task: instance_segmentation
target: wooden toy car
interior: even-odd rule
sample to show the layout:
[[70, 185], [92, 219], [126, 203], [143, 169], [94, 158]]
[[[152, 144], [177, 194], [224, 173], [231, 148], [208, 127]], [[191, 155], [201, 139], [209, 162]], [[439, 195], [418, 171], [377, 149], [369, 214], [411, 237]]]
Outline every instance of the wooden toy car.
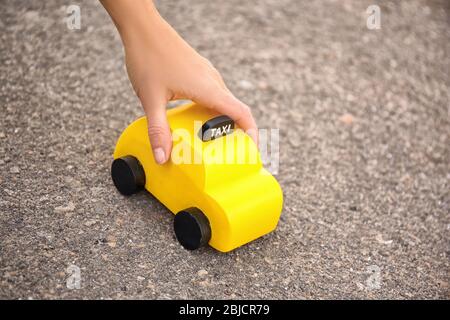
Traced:
[[[183, 247], [191, 251], [207, 244], [222, 252], [227, 252], [258, 238], [272, 231], [276, 228], [282, 209], [282, 191], [274, 177], [263, 167], [258, 150], [252, 139], [240, 129], [234, 129], [234, 123], [230, 118], [216, 114], [211, 110], [191, 103], [167, 111], [167, 116], [174, 139], [171, 159], [163, 165], [158, 165], [154, 160], [149, 141], [146, 118], [142, 117], [130, 124], [121, 135], [116, 146], [111, 171], [113, 181], [118, 190], [125, 195], [131, 195], [144, 188], [151, 193], [174, 214], [174, 229], [176, 237]], [[181, 161], [173, 156], [179, 151], [179, 158], [193, 161]], [[196, 132], [195, 121], [200, 121], [200, 130]]]

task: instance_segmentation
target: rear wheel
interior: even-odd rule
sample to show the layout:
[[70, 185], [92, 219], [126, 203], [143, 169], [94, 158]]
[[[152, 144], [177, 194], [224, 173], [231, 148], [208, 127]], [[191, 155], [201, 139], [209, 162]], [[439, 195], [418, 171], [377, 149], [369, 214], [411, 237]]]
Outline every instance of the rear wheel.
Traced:
[[144, 188], [146, 179], [145, 178], [145, 173], [142, 167], [137, 158], [130, 156], [123, 156], [125, 157], [118, 158], [113, 161], [111, 168], [111, 174], [114, 184], [120, 193], [124, 195], [131, 195], [139, 191]]
[[174, 230], [178, 241], [185, 249], [194, 250], [207, 245], [211, 237], [211, 230], [208, 218], [197, 208], [189, 208], [176, 213], [174, 220]]

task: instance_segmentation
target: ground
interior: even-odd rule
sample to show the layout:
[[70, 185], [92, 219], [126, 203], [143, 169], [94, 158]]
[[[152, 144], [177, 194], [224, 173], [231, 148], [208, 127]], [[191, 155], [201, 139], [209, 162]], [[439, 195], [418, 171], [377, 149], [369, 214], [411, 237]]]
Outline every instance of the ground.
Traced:
[[[376, 1], [381, 9], [381, 29], [367, 29], [367, 7], [375, 1], [348, 0], [306, 1], [293, 0], [229, 1], [157, 1], [161, 13], [184, 38], [220, 70], [231, 90], [251, 107], [260, 128], [280, 128], [280, 164], [277, 176], [285, 195], [284, 207], [277, 231], [225, 255], [209, 248], [190, 253], [179, 246], [172, 231], [173, 215], [154, 198], [145, 192], [126, 199], [114, 189], [109, 172], [113, 149], [118, 136], [128, 124], [143, 113], [126, 76], [120, 39], [106, 12], [97, 1], [48, 1], [1, 1], [0, 6], [0, 168], [0, 298], [151, 298], [223, 298], [290, 299], [365, 298], [374, 299], [449, 298], [450, 200], [449, 186], [450, 172], [449, 122], [450, 102], [450, 6], [448, 1]], [[66, 6], [77, 3], [81, 9], [81, 30], [69, 30], [66, 25]], [[80, 267], [80, 290], [70, 286]]]

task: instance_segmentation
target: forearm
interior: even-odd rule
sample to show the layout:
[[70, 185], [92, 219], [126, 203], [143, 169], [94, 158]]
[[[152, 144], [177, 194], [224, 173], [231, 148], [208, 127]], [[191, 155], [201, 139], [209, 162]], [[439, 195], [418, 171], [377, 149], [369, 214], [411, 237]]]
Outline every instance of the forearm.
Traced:
[[168, 25], [159, 14], [152, 0], [99, 0], [109, 14], [117, 28], [125, 45], [127, 42], [135, 40], [142, 41], [143, 34], [151, 40], [156, 39], [162, 29], [167, 29]]

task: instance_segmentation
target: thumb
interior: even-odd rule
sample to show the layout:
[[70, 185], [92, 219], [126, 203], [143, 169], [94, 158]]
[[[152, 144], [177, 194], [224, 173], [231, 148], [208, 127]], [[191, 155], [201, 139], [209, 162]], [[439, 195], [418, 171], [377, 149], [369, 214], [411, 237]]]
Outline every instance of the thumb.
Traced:
[[170, 129], [166, 115], [166, 99], [161, 95], [156, 95], [149, 92], [140, 96], [141, 102], [147, 117], [148, 131], [149, 138], [155, 161], [159, 164], [165, 163], [168, 159], [171, 153], [172, 143], [172, 138]]

